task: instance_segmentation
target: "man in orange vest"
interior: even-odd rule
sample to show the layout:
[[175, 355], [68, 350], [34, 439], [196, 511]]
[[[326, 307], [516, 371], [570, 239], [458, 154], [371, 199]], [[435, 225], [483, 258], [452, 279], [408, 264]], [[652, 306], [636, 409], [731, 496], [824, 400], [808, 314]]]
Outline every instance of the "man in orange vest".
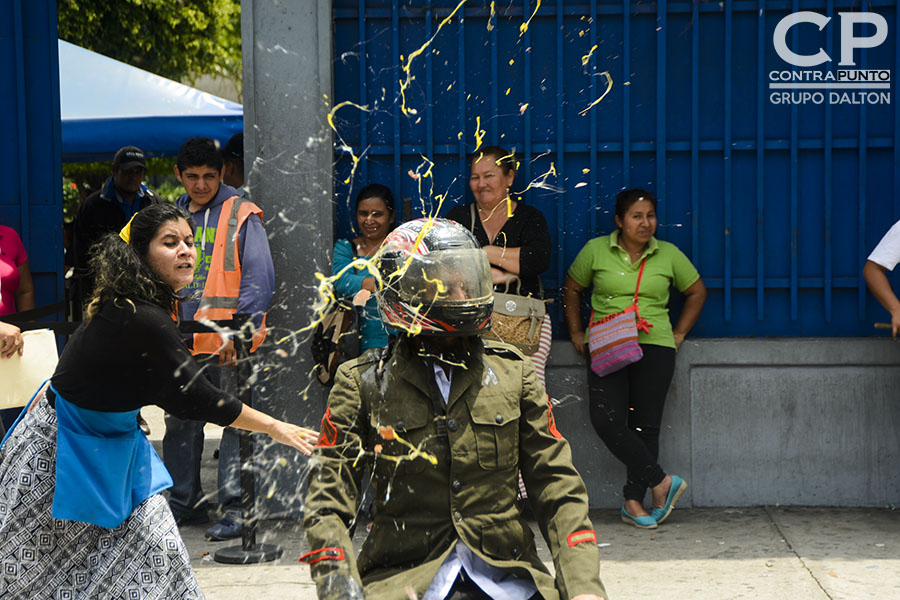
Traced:
[[[175, 174], [187, 191], [175, 204], [191, 213], [196, 226], [194, 240], [198, 254], [193, 283], [185, 290], [189, 293], [180, 305], [181, 319], [186, 320], [225, 320], [237, 313], [251, 314], [254, 328], [251, 352], [255, 351], [265, 336], [265, 312], [269, 307], [274, 289], [274, 269], [260, 209], [237, 190], [221, 183], [225, 171], [222, 156], [213, 141], [207, 138], [192, 138], [182, 146], [176, 159]], [[181, 525], [205, 523], [209, 520], [206, 502], [200, 483], [200, 462], [204, 438], [202, 422], [183, 420], [166, 414], [166, 432], [163, 440], [164, 462], [174, 481], [169, 500], [176, 521]], [[225, 517], [206, 532], [207, 538], [216, 541], [239, 537], [241, 533], [238, 433], [226, 427], [220, 444], [218, 479], [219, 505], [225, 512]], [[218, 386], [233, 385], [236, 354], [233, 340], [215, 333], [194, 334], [189, 342], [196, 360], [207, 366], [206, 372]]]

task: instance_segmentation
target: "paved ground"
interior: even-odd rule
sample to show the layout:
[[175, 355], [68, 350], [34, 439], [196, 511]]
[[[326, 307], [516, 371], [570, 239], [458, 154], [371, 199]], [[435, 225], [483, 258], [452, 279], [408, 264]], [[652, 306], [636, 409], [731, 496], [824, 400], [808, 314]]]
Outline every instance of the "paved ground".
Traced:
[[[695, 600], [751, 599], [830, 600], [900, 599], [900, 508], [807, 508], [755, 507], [739, 508], [679, 509], [656, 531], [642, 531], [619, 522], [617, 511], [603, 510], [592, 513], [601, 553], [601, 576], [612, 600], [683, 598]], [[297, 563], [297, 558], [308, 549], [296, 522], [263, 522], [258, 541], [278, 544], [285, 550], [282, 559], [261, 565], [223, 565], [211, 559], [216, 550], [233, 543], [214, 543], [203, 540], [205, 526], [187, 527], [181, 531], [192, 557], [198, 579], [209, 600], [315, 599], [315, 590], [306, 567]], [[208, 439], [202, 473], [206, 489], [214, 489], [215, 465], [212, 455], [218, 430], [212, 428]], [[148, 416], [156, 439], [161, 436], [162, 420], [156, 415]], [[546, 563], [550, 558], [545, 546], [538, 547]]]

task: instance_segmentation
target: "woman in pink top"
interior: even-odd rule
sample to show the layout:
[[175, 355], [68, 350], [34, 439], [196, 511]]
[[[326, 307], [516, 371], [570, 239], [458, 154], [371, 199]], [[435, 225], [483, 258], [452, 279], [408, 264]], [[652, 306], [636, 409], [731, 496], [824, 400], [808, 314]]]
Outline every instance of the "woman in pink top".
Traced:
[[0, 224], [0, 316], [7, 315], [35, 308], [33, 282], [26, 252], [19, 236], [12, 228]]

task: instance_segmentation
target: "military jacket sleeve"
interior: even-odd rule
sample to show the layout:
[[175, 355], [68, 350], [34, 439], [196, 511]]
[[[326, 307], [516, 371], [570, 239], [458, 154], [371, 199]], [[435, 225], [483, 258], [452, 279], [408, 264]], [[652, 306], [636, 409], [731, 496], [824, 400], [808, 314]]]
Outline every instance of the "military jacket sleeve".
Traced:
[[312, 576], [320, 590], [320, 599], [333, 597], [321, 594], [323, 581], [349, 577], [361, 584], [355, 555], [348, 529], [356, 514], [361, 488], [361, 477], [366, 459], [363, 444], [368, 424], [367, 412], [360, 399], [358, 371], [370, 365], [367, 361], [359, 359], [344, 364], [339, 367], [321, 424], [320, 437], [310, 464], [304, 514], [304, 527], [311, 551], [300, 560], [309, 564]]
[[570, 446], [556, 428], [549, 400], [536, 375], [532, 361], [523, 359], [523, 382], [521, 403], [519, 464], [536, 518], [551, 552], [556, 573], [556, 583], [561, 598], [571, 598], [580, 594], [596, 594], [605, 597], [605, 591], [599, 576], [599, 554], [596, 542], [596, 535], [588, 515], [588, 497], [582, 478], [573, 465]]

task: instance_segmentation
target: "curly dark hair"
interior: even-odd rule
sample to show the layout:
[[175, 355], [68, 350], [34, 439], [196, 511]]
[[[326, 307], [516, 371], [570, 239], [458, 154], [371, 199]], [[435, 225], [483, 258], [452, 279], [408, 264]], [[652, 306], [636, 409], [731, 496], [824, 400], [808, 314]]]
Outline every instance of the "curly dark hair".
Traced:
[[86, 320], [91, 319], [105, 302], [111, 299], [140, 299], [156, 304], [166, 310], [174, 312], [178, 298], [172, 287], [162, 280], [147, 264], [146, 259], [150, 244], [162, 224], [172, 220], [183, 219], [194, 229], [193, 219], [184, 210], [172, 205], [162, 203], [148, 206], [135, 215], [130, 225], [130, 242], [126, 243], [117, 232], [107, 234], [92, 250], [90, 265], [96, 277], [95, 291], [85, 310]]

